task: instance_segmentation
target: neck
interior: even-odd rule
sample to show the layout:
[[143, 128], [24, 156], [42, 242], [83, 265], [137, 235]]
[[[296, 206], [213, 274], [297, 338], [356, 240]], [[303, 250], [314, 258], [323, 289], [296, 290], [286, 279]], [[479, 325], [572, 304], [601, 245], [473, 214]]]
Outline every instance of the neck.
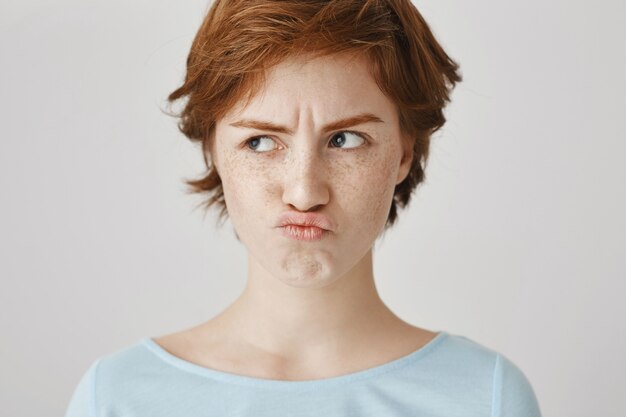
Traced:
[[236, 301], [217, 317], [221, 329], [235, 329], [238, 338], [246, 344], [281, 357], [303, 357], [324, 354], [328, 352], [351, 352], [356, 346], [376, 340], [384, 340], [386, 333], [409, 326], [392, 313], [379, 296], [375, 284], [372, 269], [372, 254], [371, 249], [349, 272], [328, 285], [317, 288], [305, 288], [289, 286], [268, 274], [260, 265], [250, 258], [248, 282], [244, 291]]

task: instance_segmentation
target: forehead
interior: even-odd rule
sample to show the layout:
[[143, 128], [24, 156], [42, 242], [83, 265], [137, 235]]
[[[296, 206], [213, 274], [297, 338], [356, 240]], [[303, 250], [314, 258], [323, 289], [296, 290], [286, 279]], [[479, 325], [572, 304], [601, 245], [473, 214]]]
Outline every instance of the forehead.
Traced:
[[356, 55], [337, 54], [319, 57], [298, 57], [288, 59], [266, 71], [265, 82], [248, 103], [241, 101], [224, 116], [225, 121], [231, 121], [239, 117], [262, 117], [268, 119], [283, 118], [298, 120], [302, 113], [308, 113], [312, 118], [326, 121], [359, 113], [374, 113], [387, 122], [396, 120], [395, 105], [380, 89], [370, 72], [370, 66], [365, 55]]

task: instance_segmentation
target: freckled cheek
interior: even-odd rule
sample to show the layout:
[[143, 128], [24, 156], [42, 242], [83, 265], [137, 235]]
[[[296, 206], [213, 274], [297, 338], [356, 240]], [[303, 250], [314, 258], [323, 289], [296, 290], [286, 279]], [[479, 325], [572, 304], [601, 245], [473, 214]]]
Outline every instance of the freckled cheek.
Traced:
[[[271, 208], [271, 193], [275, 175], [269, 167], [258, 164], [247, 163], [239, 158], [225, 160], [222, 166], [222, 184], [225, 198], [229, 214], [233, 221], [237, 221], [234, 217], [241, 218], [241, 221], [251, 218], [257, 218], [263, 215], [263, 211], [267, 208]], [[251, 212], [257, 213], [251, 216]]]
[[372, 224], [379, 224], [382, 218], [386, 219], [393, 194], [394, 187], [389, 179], [389, 177], [380, 172], [380, 175], [370, 177], [369, 186], [365, 195], [364, 198], [367, 207], [366, 212], [369, 215], [368, 222]]
[[[337, 195], [344, 205], [347, 212], [351, 212], [359, 218], [353, 219], [361, 225], [367, 225], [373, 228], [378, 228], [386, 221], [394, 192], [396, 171], [392, 158], [382, 158], [365, 162], [350, 170], [349, 174], [341, 184], [341, 188], [337, 190]], [[371, 230], [363, 230], [363, 234], [369, 234]]]

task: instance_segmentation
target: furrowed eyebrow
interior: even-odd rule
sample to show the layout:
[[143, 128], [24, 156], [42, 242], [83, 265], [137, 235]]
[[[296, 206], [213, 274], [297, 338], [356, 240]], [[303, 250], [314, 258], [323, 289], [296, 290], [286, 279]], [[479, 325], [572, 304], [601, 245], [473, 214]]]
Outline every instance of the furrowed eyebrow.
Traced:
[[[384, 123], [384, 121], [378, 117], [370, 113], [364, 113], [332, 122], [324, 126], [322, 130], [325, 132], [336, 130], [343, 129], [361, 124], [372, 122], [380, 123]], [[247, 119], [243, 119], [229, 124], [230, 126], [242, 128], [251, 128], [260, 130], [271, 131], [291, 135], [295, 134], [292, 130], [284, 126], [278, 125], [271, 122], [265, 121]]]

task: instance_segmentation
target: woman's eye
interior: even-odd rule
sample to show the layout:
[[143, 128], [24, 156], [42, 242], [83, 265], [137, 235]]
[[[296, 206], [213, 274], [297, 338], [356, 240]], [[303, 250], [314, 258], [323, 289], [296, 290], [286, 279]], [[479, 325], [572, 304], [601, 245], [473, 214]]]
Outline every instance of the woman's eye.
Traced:
[[[361, 135], [347, 131], [343, 131], [333, 135], [330, 141], [333, 147], [345, 149], [355, 148], [360, 146], [366, 141]], [[267, 136], [259, 136], [248, 139], [245, 143], [246, 146], [253, 151], [259, 153], [268, 152], [279, 148], [274, 140]]]
[[365, 142], [365, 139], [361, 136], [357, 134], [352, 132], [344, 131], [336, 134], [331, 138], [331, 142], [335, 147], [344, 148], [354, 148], [359, 146]]
[[256, 152], [267, 152], [276, 149], [276, 143], [270, 138], [266, 136], [259, 136], [246, 140], [246, 146]]

